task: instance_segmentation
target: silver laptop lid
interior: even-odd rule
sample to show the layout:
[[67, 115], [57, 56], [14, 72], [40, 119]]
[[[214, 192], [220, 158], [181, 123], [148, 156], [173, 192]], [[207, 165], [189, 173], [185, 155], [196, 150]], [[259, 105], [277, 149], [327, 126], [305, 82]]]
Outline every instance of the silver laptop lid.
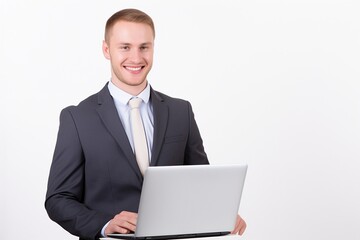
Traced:
[[195, 234], [232, 231], [235, 223], [238, 212], [242, 192], [247, 169], [247, 165], [193, 165], [189, 166], [181, 166], [149, 167], [145, 174], [139, 208], [137, 227], [135, 237], [158, 236], [168, 236], [190, 234]]

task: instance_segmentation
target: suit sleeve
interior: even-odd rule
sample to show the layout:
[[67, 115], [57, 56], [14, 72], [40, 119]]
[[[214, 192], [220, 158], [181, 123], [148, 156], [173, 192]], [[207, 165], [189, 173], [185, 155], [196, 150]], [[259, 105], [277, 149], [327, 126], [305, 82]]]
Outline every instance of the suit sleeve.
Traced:
[[209, 164], [209, 162], [206, 154], [204, 148], [202, 139], [200, 133], [199, 129], [195, 120], [194, 114], [190, 103], [188, 103], [189, 125], [189, 132], [188, 139], [186, 147], [185, 156], [185, 164], [193, 165], [198, 164]]
[[71, 233], [85, 239], [94, 239], [99, 236], [101, 229], [111, 216], [105, 216], [97, 212], [87, 208], [83, 203], [84, 185], [84, 156], [74, 120], [71, 112], [71, 108], [67, 108], [62, 111], [60, 117], [60, 124], [56, 146], [50, 171], [48, 182], [48, 187], [46, 196], [45, 207], [50, 218]]

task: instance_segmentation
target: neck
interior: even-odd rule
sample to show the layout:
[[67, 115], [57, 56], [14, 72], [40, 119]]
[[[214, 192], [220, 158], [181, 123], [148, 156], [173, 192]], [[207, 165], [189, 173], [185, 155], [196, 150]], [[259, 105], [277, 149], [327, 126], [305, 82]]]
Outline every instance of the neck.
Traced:
[[147, 80], [138, 85], [128, 85], [123, 83], [119, 81], [115, 81], [112, 79], [111, 78], [112, 83], [117, 87], [122, 90], [133, 96], [137, 96], [146, 88], [147, 84]]

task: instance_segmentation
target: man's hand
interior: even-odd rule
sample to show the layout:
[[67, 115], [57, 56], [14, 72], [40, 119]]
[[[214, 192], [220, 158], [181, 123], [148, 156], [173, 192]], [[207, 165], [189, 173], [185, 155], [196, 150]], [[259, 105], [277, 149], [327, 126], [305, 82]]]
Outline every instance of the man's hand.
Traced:
[[105, 229], [105, 235], [112, 233], [119, 233], [126, 234], [132, 232], [134, 232], [136, 228], [137, 218], [138, 214], [136, 213], [126, 211], [122, 211], [122, 212], [116, 215], [109, 223]]
[[237, 234], [242, 235], [244, 232], [246, 228], [246, 223], [238, 214], [236, 221], [235, 227], [233, 231], [232, 230], [231, 234]]

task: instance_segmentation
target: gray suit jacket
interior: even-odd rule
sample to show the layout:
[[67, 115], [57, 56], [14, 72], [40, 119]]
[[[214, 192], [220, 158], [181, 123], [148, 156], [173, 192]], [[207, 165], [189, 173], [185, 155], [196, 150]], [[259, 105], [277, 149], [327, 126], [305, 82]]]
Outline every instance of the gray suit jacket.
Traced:
[[[102, 227], [117, 214], [125, 210], [137, 213], [141, 191], [143, 178], [137, 165], [136, 160], [124, 129], [119, 118], [115, 105], [106, 85], [100, 92], [91, 96], [83, 101], [77, 106], [71, 106], [62, 110], [60, 117], [60, 123], [57, 141], [49, 176], [45, 205], [47, 212], [51, 219], [59, 224], [66, 230], [82, 239], [98, 239]], [[208, 164], [208, 160], [204, 150], [202, 140], [189, 102], [164, 95], [151, 89], [150, 101], [152, 101], [154, 118], [154, 134], [151, 165], [156, 166], [169, 165]]]

